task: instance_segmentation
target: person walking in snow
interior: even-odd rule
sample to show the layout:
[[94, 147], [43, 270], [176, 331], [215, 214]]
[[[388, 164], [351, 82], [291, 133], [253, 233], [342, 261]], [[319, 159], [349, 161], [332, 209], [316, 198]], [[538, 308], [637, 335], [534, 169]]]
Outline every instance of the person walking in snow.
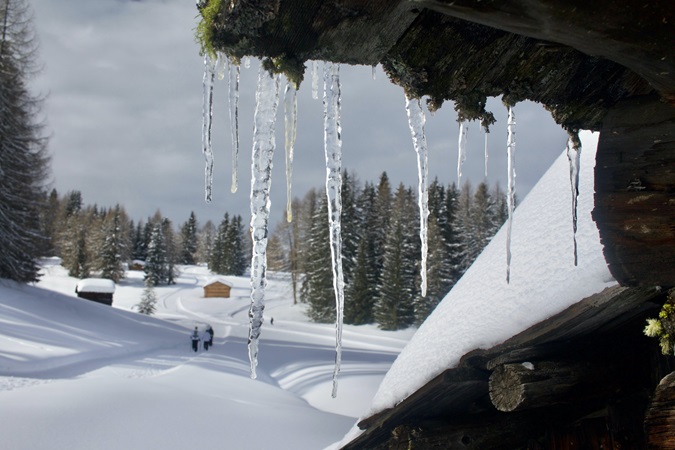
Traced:
[[213, 328], [209, 325], [208, 324], [205, 333], [205, 341], [208, 337], [208, 346], [211, 347], [213, 346], [213, 342], [214, 332]]
[[200, 339], [197, 325], [191, 335], [192, 350], [193, 348], [194, 352], [198, 352], [198, 347]]
[[202, 338], [204, 349], [206, 351], [208, 351], [209, 347], [211, 344], [212, 339], [212, 335], [210, 334], [208, 329], [204, 331]]

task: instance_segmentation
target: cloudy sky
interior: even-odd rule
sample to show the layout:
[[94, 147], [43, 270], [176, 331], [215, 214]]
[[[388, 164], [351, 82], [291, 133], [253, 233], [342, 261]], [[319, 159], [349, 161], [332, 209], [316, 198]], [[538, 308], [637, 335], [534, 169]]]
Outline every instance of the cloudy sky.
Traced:
[[[110, 206], [121, 203], [134, 220], [145, 219], [158, 209], [178, 226], [194, 211], [201, 224], [209, 219], [219, 223], [225, 212], [249, 218], [250, 169], [257, 62], [242, 71], [240, 90], [240, 125], [241, 145], [238, 193], [230, 193], [232, 167], [226, 81], [216, 82], [213, 134], [215, 161], [213, 202], [204, 202], [204, 160], [201, 149], [203, 63], [192, 35], [198, 16], [194, 0], [67, 0], [30, 0], [40, 41], [44, 70], [34, 83], [36, 91], [46, 94], [45, 110], [52, 158], [53, 186], [61, 193], [80, 189], [86, 203]], [[385, 170], [394, 184], [417, 185], [416, 159], [407, 122], [403, 89], [391, 84], [378, 66], [374, 81], [370, 67], [341, 67], [343, 166], [355, 172], [361, 181], [376, 181]], [[516, 180], [518, 197], [522, 199], [565, 146], [566, 136], [541, 106], [529, 103], [516, 106], [517, 132]], [[320, 100], [312, 100], [310, 67], [298, 95], [299, 113], [293, 184], [293, 195], [302, 196], [312, 187], [322, 187], [326, 171], [323, 147], [323, 108]], [[438, 177], [443, 184], [457, 183], [457, 148], [458, 126], [451, 104], [427, 119], [430, 178]], [[506, 112], [498, 98], [487, 104], [498, 119], [489, 136], [488, 182], [506, 187]], [[275, 221], [281, 219], [286, 202], [282, 107], [277, 120], [277, 139], [272, 186], [272, 214]], [[468, 156], [461, 181], [470, 180], [474, 185], [484, 180], [484, 135], [478, 124], [471, 124], [468, 133]]]

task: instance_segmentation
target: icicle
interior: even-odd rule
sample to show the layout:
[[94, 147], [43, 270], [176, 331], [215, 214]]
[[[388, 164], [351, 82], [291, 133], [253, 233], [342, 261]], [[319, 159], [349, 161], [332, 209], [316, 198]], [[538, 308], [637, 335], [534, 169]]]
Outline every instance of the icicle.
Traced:
[[228, 65], [228, 58], [224, 55], [220, 53], [218, 53], [216, 67], [215, 71], [217, 75], [217, 79], [219, 80], [223, 80], [225, 75], [226, 66]]
[[211, 143], [211, 130], [213, 106], [213, 88], [215, 77], [215, 64], [207, 54], [204, 58], [203, 95], [203, 112], [202, 145], [203, 152], [205, 159], [205, 202], [211, 202], [212, 198], [213, 164], [213, 155]]
[[376, 80], [376, 74], [377, 64], [374, 64], [372, 67], [372, 79], [375, 80]]
[[318, 61], [312, 61], [312, 98], [316, 100], [318, 98], [319, 80], [319, 76]]
[[488, 138], [489, 132], [486, 128], [485, 130], [485, 134], [484, 153], [484, 170], [485, 176], [487, 179], [488, 175]]
[[244, 59], [244, 68], [249, 69], [251, 64], [251, 60], [249, 56], [245, 56]]
[[236, 193], [238, 189], [238, 166], [239, 144], [238, 113], [239, 86], [240, 72], [240, 66], [230, 61], [229, 66], [229, 87], [228, 91], [229, 101], [229, 113], [232, 148], [232, 173], [231, 192]]
[[462, 187], [461, 185], [462, 166], [466, 159], [467, 128], [469, 122], [465, 121], [461, 121], [459, 127], [458, 150], [457, 177], [458, 177], [458, 186]]
[[297, 92], [293, 83], [289, 81], [286, 86], [284, 96], [284, 112], [285, 134], [286, 177], [287, 199], [287, 221], [292, 222], [292, 197], [291, 193], [292, 181], [292, 175], [294, 151], [294, 147], [296, 139], [297, 125]]
[[336, 301], [336, 359], [333, 377], [332, 398], [337, 396], [337, 376], [340, 370], [342, 347], [342, 331], [344, 304], [344, 284], [342, 266], [341, 243], [341, 185], [342, 181], [341, 166], [341, 145], [340, 105], [341, 99], [339, 73], [339, 65], [327, 61], [324, 65], [324, 94], [323, 98], [324, 110], [324, 143], [327, 169], [326, 188], [328, 207], [333, 278], [333, 283]]
[[421, 264], [421, 293], [422, 297], [426, 297], [427, 285], [427, 257], [428, 249], [427, 236], [428, 232], [427, 224], [429, 212], [428, 207], [428, 162], [426, 140], [424, 126], [425, 126], [426, 118], [419, 99], [411, 99], [406, 95], [406, 110], [413, 143], [417, 155], [418, 175], [418, 200], [420, 220]]
[[574, 253], [574, 265], [578, 266], [578, 253], [576, 237], [577, 229], [577, 207], [579, 191], [580, 158], [581, 148], [581, 143], [577, 133], [570, 133], [566, 149], [568, 159], [570, 166], [570, 179], [572, 194], [572, 207], [573, 229]]
[[512, 219], [515, 206], [515, 180], [516, 176], [515, 169], [515, 127], [516, 123], [513, 108], [509, 105], [508, 110], [507, 141], [508, 178], [507, 203], [508, 212], [506, 249], [507, 257], [507, 269], [506, 282], [510, 283], [511, 241]]
[[258, 349], [258, 341], [263, 319], [264, 304], [266, 281], [266, 252], [270, 211], [270, 198], [271, 174], [275, 144], [275, 122], [279, 93], [279, 76], [273, 76], [260, 65], [256, 97], [256, 106], [254, 118], [255, 123], [252, 149], [251, 204], [252, 261], [251, 266], [251, 303], [249, 311], [250, 327], [249, 332], [248, 347], [251, 371], [251, 378], [256, 378], [256, 372]]

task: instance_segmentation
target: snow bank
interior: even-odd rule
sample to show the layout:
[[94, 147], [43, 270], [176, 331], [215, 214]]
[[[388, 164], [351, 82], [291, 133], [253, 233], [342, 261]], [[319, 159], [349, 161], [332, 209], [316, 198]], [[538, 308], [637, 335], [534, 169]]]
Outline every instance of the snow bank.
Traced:
[[506, 281], [506, 228], [502, 228], [472, 266], [420, 328], [391, 367], [374, 398], [369, 415], [394, 406], [446, 369], [457, 365], [461, 356], [476, 348], [490, 348], [579, 301], [616, 283], [608, 271], [603, 255], [597, 228], [591, 217], [594, 201], [594, 166], [598, 135], [584, 131], [581, 135], [583, 145], [581, 167], [577, 241], [579, 245], [578, 266], [574, 267], [574, 255], [572, 223], [572, 201], [568, 161], [564, 151], [515, 212], [513, 221], [511, 276], [510, 285]]

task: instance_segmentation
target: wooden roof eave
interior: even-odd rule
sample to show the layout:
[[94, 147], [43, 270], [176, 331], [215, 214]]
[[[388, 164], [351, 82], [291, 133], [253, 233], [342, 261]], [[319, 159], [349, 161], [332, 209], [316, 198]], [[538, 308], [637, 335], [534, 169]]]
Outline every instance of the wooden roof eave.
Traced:
[[493, 369], [499, 365], [512, 362], [522, 362], [532, 358], [540, 358], [548, 354], [557, 353], [575, 341], [581, 340], [591, 335], [605, 334], [615, 330], [630, 321], [658, 308], [657, 304], [649, 302], [663, 293], [659, 287], [629, 288], [616, 285], [584, 299], [551, 317], [514, 336], [503, 343], [489, 349], [475, 349], [462, 357], [457, 367], [447, 369], [394, 407], [380, 412], [360, 421], [357, 425], [365, 431], [342, 449], [375, 448], [376, 444], [387, 440], [397, 426], [434, 420], [440, 417], [449, 418], [468, 413], [484, 412], [488, 400], [488, 379]]

